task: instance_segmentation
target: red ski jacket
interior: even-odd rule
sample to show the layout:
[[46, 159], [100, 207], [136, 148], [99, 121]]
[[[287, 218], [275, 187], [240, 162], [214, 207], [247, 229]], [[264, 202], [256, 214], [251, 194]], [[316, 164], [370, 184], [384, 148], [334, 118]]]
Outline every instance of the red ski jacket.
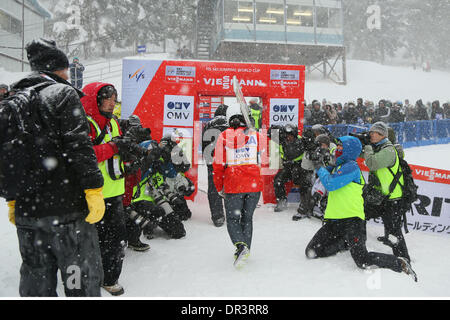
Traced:
[[[94, 119], [99, 126], [101, 130], [107, 125], [111, 127], [110, 123], [111, 119], [109, 119], [100, 114], [98, 107], [97, 100], [97, 95], [99, 90], [103, 87], [110, 85], [109, 83], [95, 82], [87, 85], [83, 88], [83, 92], [85, 95], [81, 100], [83, 106], [87, 115]], [[102, 162], [113, 157], [118, 151], [117, 147], [113, 143], [103, 144], [94, 146], [94, 150], [97, 158], [98, 163]], [[98, 136], [96, 130], [90, 122], [90, 135], [92, 141]], [[119, 126], [120, 136], [122, 133]]]
[[259, 153], [261, 149], [259, 132], [241, 127], [237, 129], [229, 128], [218, 137], [214, 155], [213, 170], [213, 180], [217, 191], [224, 191], [224, 193], [240, 193], [261, 192], [263, 186], [261, 177], [259, 159]]

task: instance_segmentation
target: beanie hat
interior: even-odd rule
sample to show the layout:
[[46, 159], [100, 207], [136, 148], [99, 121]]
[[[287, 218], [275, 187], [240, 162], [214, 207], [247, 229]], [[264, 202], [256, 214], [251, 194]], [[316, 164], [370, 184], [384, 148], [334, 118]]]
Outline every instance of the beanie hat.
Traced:
[[330, 144], [330, 137], [326, 134], [321, 134], [317, 136], [315, 140], [317, 143], [322, 144], [322, 143], [327, 145], [329, 148]]
[[105, 99], [109, 99], [110, 98], [115, 94], [117, 98], [117, 92], [115, 88], [111, 85], [108, 85], [103, 87], [98, 91], [97, 96], [97, 103], [99, 107], [101, 105], [103, 100]]
[[375, 123], [374, 123], [370, 129], [369, 132], [377, 132], [383, 136], [386, 137], [388, 137], [388, 127], [384, 122], [380, 121]]
[[32, 71], [49, 71], [51, 72], [65, 69], [69, 67], [69, 62], [67, 57], [64, 52], [57, 48], [55, 41], [41, 38], [40, 39], [34, 40], [26, 46], [27, 55], [30, 65]]

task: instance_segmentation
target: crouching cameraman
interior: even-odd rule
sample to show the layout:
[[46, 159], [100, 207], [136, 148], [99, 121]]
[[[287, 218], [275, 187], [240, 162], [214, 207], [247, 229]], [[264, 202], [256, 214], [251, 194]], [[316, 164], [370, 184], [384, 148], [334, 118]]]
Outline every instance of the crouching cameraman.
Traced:
[[[323, 214], [325, 210], [327, 201], [327, 191], [316, 174], [313, 179], [313, 185], [311, 191], [311, 196], [308, 203], [301, 202], [297, 214], [293, 215], [293, 220], [296, 221], [306, 217], [310, 218], [312, 216], [323, 220]], [[315, 138], [315, 143], [317, 147], [314, 151], [310, 151], [306, 152], [304, 160], [313, 162], [318, 160], [319, 158], [322, 159], [326, 167], [334, 165], [335, 159], [334, 155], [337, 145], [330, 141], [330, 137], [328, 134], [322, 133]], [[314, 210], [316, 205], [319, 205], [321, 212], [317, 214]]]

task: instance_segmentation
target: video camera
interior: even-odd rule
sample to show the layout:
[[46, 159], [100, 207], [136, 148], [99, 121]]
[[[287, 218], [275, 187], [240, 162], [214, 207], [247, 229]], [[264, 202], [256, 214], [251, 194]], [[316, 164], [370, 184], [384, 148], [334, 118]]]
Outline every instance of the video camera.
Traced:
[[310, 160], [313, 162], [320, 161], [322, 161], [325, 166], [329, 165], [331, 159], [331, 155], [328, 149], [320, 148], [322, 147], [318, 147], [313, 151], [309, 151], [308, 155]]
[[370, 135], [368, 131], [360, 133], [349, 133], [349, 135], [355, 137], [359, 139], [362, 145], [362, 146], [369, 145], [370, 143]]

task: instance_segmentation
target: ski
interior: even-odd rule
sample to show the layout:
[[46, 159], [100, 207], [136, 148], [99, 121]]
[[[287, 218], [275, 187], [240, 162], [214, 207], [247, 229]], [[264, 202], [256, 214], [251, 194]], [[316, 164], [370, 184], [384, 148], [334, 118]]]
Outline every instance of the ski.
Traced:
[[245, 121], [249, 129], [255, 129], [249, 116], [250, 115], [250, 111], [245, 100], [245, 98], [243, 94], [238, 80], [236, 76], [233, 76], [233, 87], [237, 100], [240, 105], [242, 114], [243, 114]]

